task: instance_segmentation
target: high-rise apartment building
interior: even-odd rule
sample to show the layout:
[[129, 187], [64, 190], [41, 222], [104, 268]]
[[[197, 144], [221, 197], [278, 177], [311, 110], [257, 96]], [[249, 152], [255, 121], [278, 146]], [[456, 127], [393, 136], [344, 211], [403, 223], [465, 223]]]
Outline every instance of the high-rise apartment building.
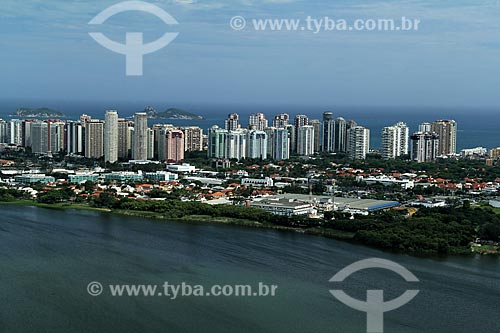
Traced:
[[228, 131], [217, 126], [214, 126], [209, 129], [208, 138], [208, 158], [227, 158], [227, 148]]
[[134, 119], [134, 136], [133, 159], [136, 160], [148, 160], [148, 144], [149, 140], [148, 133], [148, 118], [147, 113], [136, 113]]
[[247, 134], [247, 158], [256, 159], [267, 159], [267, 145], [268, 141], [266, 132], [258, 130], [250, 130]]
[[297, 141], [297, 134], [295, 126], [296, 125], [290, 124], [283, 127], [289, 132], [290, 142], [290, 153], [296, 151]]
[[347, 129], [347, 152], [350, 158], [355, 159], [365, 159], [370, 147], [370, 130], [364, 127], [360, 126], [355, 126]]
[[297, 147], [297, 151], [298, 155], [303, 156], [310, 156], [314, 154], [314, 127], [311, 125], [306, 125], [298, 127]]
[[85, 158], [95, 158], [97, 159], [103, 157], [104, 153], [104, 122], [99, 120], [90, 120], [85, 123]]
[[58, 153], [64, 150], [65, 144], [65, 123], [57, 121], [48, 121], [48, 131], [49, 139], [48, 152], [54, 153]]
[[117, 111], [106, 111], [105, 117], [104, 138], [104, 150], [105, 162], [114, 163], [118, 161], [119, 130], [118, 129], [118, 115]]
[[408, 154], [409, 134], [409, 130], [408, 126], [404, 123], [398, 123], [393, 126], [384, 127], [382, 131], [382, 147], [381, 154], [384, 159], [394, 159]]
[[273, 131], [273, 137], [272, 144], [273, 146], [272, 151], [272, 155], [271, 155], [274, 160], [280, 161], [289, 159], [290, 155], [290, 135], [289, 131], [285, 128], [275, 128]]
[[310, 125], [314, 127], [314, 152], [320, 152], [321, 150], [321, 121], [319, 120], [311, 120], [309, 123]]
[[432, 132], [439, 134], [439, 148], [438, 152], [439, 156], [443, 156], [452, 155], [456, 154], [457, 138], [457, 123], [453, 120], [439, 120], [432, 123]]
[[65, 151], [69, 154], [84, 154], [84, 147], [85, 129], [80, 122], [70, 121], [65, 124], [65, 137], [66, 135], [65, 144]]
[[33, 154], [46, 154], [49, 149], [49, 144], [48, 123], [46, 122], [35, 122], [31, 124], [31, 146]]
[[500, 158], [500, 146], [499, 148], [495, 148], [490, 150], [489, 153], [489, 155], [490, 159], [497, 160]]
[[130, 156], [130, 152], [132, 148], [131, 143], [130, 127], [132, 127], [129, 122], [125, 119], [118, 119], [117, 125], [118, 131], [118, 158], [124, 160], [128, 160]]
[[155, 132], [153, 129], [149, 128], [147, 130], [147, 160], [151, 160], [155, 158], [155, 140], [156, 142], [155, 136]]
[[294, 122], [295, 132], [295, 137], [294, 144], [292, 148], [292, 149], [294, 152], [298, 152], [298, 142], [299, 128], [304, 126], [309, 125], [309, 120], [308, 116], [304, 115], [297, 115], [295, 118]]
[[36, 121], [31, 119], [29, 120], [24, 120], [22, 123], [22, 146], [25, 147], [31, 147], [32, 143], [31, 140], [31, 124]]
[[159, 133], [158, 144], [158, 154], [159, 160], [168, 162], [169, 163], [176, 163], [184, 161], [185, 145], [184, 131], [176, 129], [162, 129], [157, 133]]
[[197, 151], [203, 151], [203, 129], [199, 127], [193, 126], [189, 127], [183, 127], [180, 129], [184, 132], [185, 142], [185, 151], [190, 151], [188, 152]]
[[335, 122], [332, 112], [324, 112], [323, 115], [323, 128], [322, 132], [323, 134], [322, 151], [327, 152], [334, 152], [335, 150], [336, 139]]
[[22, 145], [22, 121], [18, 119], [12, 119], [11, 121], [7, 122], [7, 143], [15, 145]]
[[420, 163], [429, 162], [434, 162], [439, 155], [439, 147], [440, 143], [439, 134], [432, 132], [418, 132], [411, 135], [412, 143], [412, 160]]
[[239, 119], [239, 115], [236, 113], [231, 113], [225, 121], [225, 129], [229, 131], [234, 131], [240, 129], [241, 127]]
[[432, 124], [427, 122], [426, 122], [419, 124], [419, 128], [418, 132], [432, 132]]
[[227, 158], [240, 160], [247, 157], [247, 130], [240, 129], [233, 131], [229, 131], [227, 135], [227, 155], [226, 153]]
[[289, 125], [290, 123], [290, 117], [288, 114], [284, 113], [281, 113], [283, 114], [276, 115], [273, 120], [272, 127], [279, 128], [283, 128]]
[[334, 133], [335, 131], [334, 142], [334, 151], [338, 153], [345, 153], [347, 149], [347, 123], [345, 119], [341, 117], [340, 117], [336, 119], [335, 120], [335, 126]]
[[251, 130], [255, 130], [262, 131], [266, 128], [268, 127], [268, 121], [263, 113], [254, 113], [256, 114], [251, 114], [249, 118], [249, 129]]
[[7, 143], [7, 123], [5, 120], [1, 119], [0, 120], [0, 143]]

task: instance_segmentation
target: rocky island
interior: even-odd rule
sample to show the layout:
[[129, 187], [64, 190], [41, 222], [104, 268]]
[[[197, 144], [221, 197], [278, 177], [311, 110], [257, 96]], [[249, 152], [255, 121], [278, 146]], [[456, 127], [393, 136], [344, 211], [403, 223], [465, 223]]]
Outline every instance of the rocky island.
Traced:
[[151, 107], [147, 107], [144, 111], [148, 114], [148, 118], [153, 119], [157, 119], [180, 120], [203, 120], [205, 117], [192, 113], [188, 112], [184, 110], [176, 108], [170, 108], [163, 112], [159, 112], [155, 109]]
[[57, 111], [49, 108], [40, 108], [36, 109], [26, 108], [20, 108], [16, 110], [16, 112], [11, 116], [15, 117], [26, 118], [59, 118], [64, 117], [66, 116], [62, 113]]

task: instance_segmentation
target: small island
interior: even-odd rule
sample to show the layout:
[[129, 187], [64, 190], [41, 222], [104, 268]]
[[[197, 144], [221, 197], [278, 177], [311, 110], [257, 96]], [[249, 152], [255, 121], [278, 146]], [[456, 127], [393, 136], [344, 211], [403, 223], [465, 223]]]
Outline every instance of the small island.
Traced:
[[64, 114], [53, 109], [48, 108], [44, 107], [44, 108], [33, 109], [29, 108], [20, 108], [16, 110], [15, 114], [11, 115], [12, 116], [23, 118], [58, 118], [65, 117], [65, 115]]
[[205, 117], [192, 113], [188, 112], [184, 110], [176, 108], [170, 108], [163, 112], [159, 112], [151, 107], [147, 107], [144, 111], [148, 114], [148, 118], [153, 119], [157, 119], [180, 120], [203, 120]]

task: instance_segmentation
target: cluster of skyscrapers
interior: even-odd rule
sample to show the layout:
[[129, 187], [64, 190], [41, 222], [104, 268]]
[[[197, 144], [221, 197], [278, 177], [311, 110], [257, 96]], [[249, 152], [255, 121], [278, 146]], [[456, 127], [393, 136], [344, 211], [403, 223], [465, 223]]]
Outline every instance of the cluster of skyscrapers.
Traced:
[[[287, 113], [277, 114], [270, 123], [262, 113], [256, 113], [249, 116], [248, 127], [243, 127], [238, 113], [230, 113], [224, 123], [224, 128], [215, 125], [209, 129], [208, 138], [203, 136], [203, 130], [197, 126], [179, 127], [163, 124], [148, 126], [148, 113], [136, 113], [133, 120], [120, 119], [117, 111], [106, 111], [104, 120], [93, 119], [89, 116], [82, 115], [79, 121], [39, 120], [22, 120], [0, 121], [0, 143], [12, 144], [31, 148], [33, 153], [42, 154], [64, 153], [83, 155], [88, 158], [102, 158], [111, 163], [121, 160], [156, 160], [170, 162], [182, 162], [186, 151], [203, 151], [208, 145], [208, 157], [215, 159], [241, 159], [248, 158], [259, 159], [288, 160], [291, 155], [310, 156], [320, 152], [345, 154], [353, 159], [365, 159], [370, 150], [370, 130], [351, 120], [347, 121], [341, 117], [335, 118], [332, 112], [325, 112], [321, 120], [311, 120], [305, 115], [297, 115], [292, 119]], [[405, 123], [399, 122], [392, 126], [384, 127], [381, 134], [382, 142], [380, 153], [385, 160], [406, 157], [418, 162], [433, 162], [439, 157], [456, 155], [457, 123], [452, 120], [439, 120], [432, 123], [421, 123], [418, 131], [410, 135], [409, 127]]]
[[62, 121], [16, 120], [6, 121], [0, 120], [0, 143], [11, 144], [30, 148], [34, 154], [51, 154], [63, 152], [69, 154], [74, 154], [96, 159], [104, 158], [106, 162], [114, 163], [120, 160], [157, 160], [169, 162], [183, 162], [185, 151], [200, 151], [204, 150], [203, 131], [200, 127], [176, 127], [172, 125], [155, 125], [150, 128], [148, 124], [148, 117], [146, 113], [136, 113], [133, 121], [120, 118], [117, 111], [106, 111], [105, 120], [92, 119], [89, 115], [82, 115], [79, 121]]
[[292, 120], [289, 115], [284, 113], [276, 115], [270, 125], [264, 114], [260, 113], [250, 115], [248, 128], [242, 128], [239, 115], [235, 113], [230, 114], [226, 120], [224, 129], [214, 125], [209, 131], [208, 140], [209, 158], [227, 158], [231, 159], [254, 158], [285, 160], [289, 158], [291, 154], [302, 156], [311, 156], [318, 152], [337, 153], [346, 153], [354, 159], [363, 159], [369, 151], [370, 143], [370, 131], [366, 128], [358, 125], [353, 121], [347, 121], [342, 118], [334, 118], [330, 111], [323, 114], [323, 121], [317, 120], [311, 120], [305, 115], [298, 115]]
[[[231, 159], [254, 158], [268, 158], [276, 160], [286, 160], [293, 154], [301, 156], [310, 156], [320, 152], [329, 153], [343, 153], [353, 159], [365, 159], [370, 150], [370, 129], [358, 125], [354, 120], [347, 121], [341, 117], [335, 118], [332, 112], [324, 112], [322, 120], [311, 120], [305, 115], [298, 115], [292, 120], [288, 114], [280, 114], [275, 116], [270, 125], [263, 113], [250, 114], [248, 128], [242, 128], [239, 115], [235, 113], [230, 114], [226, 120], [224, 128], [214, 126], [209, 130], [208, 141], [208, 154], [210, 158], [226, 158]], [[419, 162], [431, 162], [442, 156], [454, 155], [456, 151], [456, 141], [457, 129], [456, 122], [452, 120], [439, 120], [432, 123], [425, 123], [420, 125], [419, 131], [410, 136], [409, 127], [401, 121], [392, 126], [384, 127], [382, 131], [382, 146], [380, 152], [384, 159], [392, 159], [408, 157]]]

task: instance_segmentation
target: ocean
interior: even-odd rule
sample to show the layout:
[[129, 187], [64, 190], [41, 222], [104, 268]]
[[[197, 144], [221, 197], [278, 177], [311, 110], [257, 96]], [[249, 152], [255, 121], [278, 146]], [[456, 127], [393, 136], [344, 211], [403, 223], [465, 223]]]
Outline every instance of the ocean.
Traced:
[[239, 114], [243, 126], [248, 125], [248, 116], [253, 113], [262, 112], [271, 123], [274, 115], [281, 113], [288, 113], [292, 118], [298, 114], [308, 115], [310, 119], [322, 119], [322, 112], [329, 111], [333, 112], [335, 117], [344, 117], [347, 121], [351, 119], [371, 130], [371, 149], [379, 149], [381, 145], [381, 132], [383, 127], [392, 125], [401, 121], [408, 124], [411, 132], [418, 130], [418, 125], [423, 122], [430, 122], [440, 119], [452, 119], [458, 122], [457, 150], [479, 147], [492, 148], [500, 147], [500, 112], [494, 109], [474, 108], [421, 108], [403, 107], [399, 108], [391, 107], [385, 108], [379, 107], [307, 106], [220, 105], [200, 104], [129, 102], [91, 102], [73, 101], [0, 100], [0, 118], [6, 119], [20, 107], [27, 107], [31, 108], [48, 107], [64, 113], [68, 119], [76, 119], [84, 113], [98, 119], [103, 119], [105, 110], [118, 110], [120, 117], [131, 117], [136, 112], [140, 112], [147, 106], [152, 106], [161, 111], [174, 107], [204, 116], [204, 120], [195, 121], [185, 120], [155, 120], [150, 123], [171, 123], [178, 126], [199, 126], [206, 130], [214, 125], [224, 126], [224, 120], [229, 113], [235, 112]]

